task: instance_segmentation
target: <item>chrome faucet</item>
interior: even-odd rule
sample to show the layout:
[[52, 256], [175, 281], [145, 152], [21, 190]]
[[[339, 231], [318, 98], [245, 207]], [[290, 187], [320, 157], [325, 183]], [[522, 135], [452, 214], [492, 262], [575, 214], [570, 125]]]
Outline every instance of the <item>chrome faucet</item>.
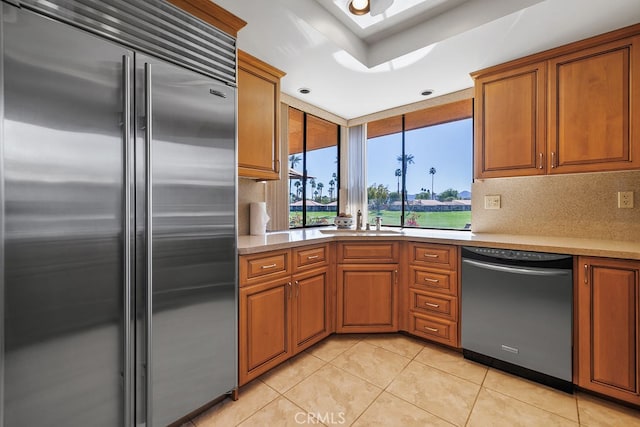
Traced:
[[361, 230], [362, 228], [362, 213], [360, 209], [357, 211], [356, 226], [356, 230]]

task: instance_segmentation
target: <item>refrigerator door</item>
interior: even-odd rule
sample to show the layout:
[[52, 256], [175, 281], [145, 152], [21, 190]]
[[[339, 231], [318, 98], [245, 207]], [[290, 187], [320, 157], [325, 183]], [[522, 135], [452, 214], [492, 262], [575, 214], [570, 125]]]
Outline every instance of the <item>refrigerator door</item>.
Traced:
[[235, 388], [237, 383], [236, 352], [237, 332], [236, 257], [235, 89], [193, 72], [153, 58], [136, 54], [137, 110], [140, 117], [136, 138], [138, 181], [138, 240], [147, 252], [146, 257], [137, 256], [146, 277], [138, 276], [139, 294], [144, 300], [139, 325], [147, 335], [141, 347], [139, 366], [148, 366], [146, 382], [146, 425], [165, 426]]
[[125, 69], [133, 54], [127, 50], [78, 30], [3, 3], [2, 30], [4, 77], [2, 92], [4, 107], [2, 126], [4, 201], [1, 215], [4, 229], [3, 280], [4, 362], [2, 407], [0, 411], [4, 427], [43, 426], [106, 426], [127, 425], [128, 400], [124, 391], [129, 373], [126, 364], [127, 343], [125, 319], [127, 314], [125, 244], [125, 188], [126, 114], [124, 81], [132, 77], [133, 68]]

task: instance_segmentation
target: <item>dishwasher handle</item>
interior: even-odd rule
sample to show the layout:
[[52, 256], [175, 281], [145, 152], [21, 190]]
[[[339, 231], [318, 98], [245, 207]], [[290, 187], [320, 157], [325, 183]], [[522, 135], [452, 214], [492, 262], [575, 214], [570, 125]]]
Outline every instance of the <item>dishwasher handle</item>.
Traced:
[[474, 266], [479, 268], [502, 272], [518, 274], [541, 276], [563, 276], [571, 274], [571, 270], [559, 269], [541, 269], [527, 268], [512, 266], [507, 266], [488, 263], [467, 259], [463, 259], [462, 263]]

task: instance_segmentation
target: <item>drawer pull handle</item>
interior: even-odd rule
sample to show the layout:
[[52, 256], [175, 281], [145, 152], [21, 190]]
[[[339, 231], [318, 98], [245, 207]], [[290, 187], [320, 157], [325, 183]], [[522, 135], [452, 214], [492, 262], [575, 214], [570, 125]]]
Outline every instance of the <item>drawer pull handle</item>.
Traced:
[[433, 279], [425, 277], [424, 280], [430, 282], [434, 283], [438, 283], [440, 281], [437, 279]]
[[320, 256], [316, 255], [312, 255], [314, 256], [308, 256], [307, 259], [309, 260], [316, 259]]
[[429, 254], [425, 253], [424, 256], [426, 257], [433, 258], [437, 258], [440, 256], [436, 254]]
[[429, 331], [434, 332], [438, 332], [438, 329], [437, 328], [433, 328], [425, 326], [424, 328]]
[[265, 265], [261, 266], [261, 269], [268, 269], [273, 268], [277, 266], [278, 265], [274, 263], [274, 264]]
[[430, 307], [437, 308], [441, 307], [439, 306], [441, 305], [432, 303], [426, 302], [425, 301], [425, 305], [426, 305]]

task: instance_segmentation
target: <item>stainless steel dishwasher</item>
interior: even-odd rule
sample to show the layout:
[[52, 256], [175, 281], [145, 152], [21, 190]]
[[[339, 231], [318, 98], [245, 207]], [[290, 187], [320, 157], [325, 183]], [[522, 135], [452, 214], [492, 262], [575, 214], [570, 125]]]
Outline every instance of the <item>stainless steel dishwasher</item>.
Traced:
[[569, 392], [573, 391], [572, 378], [572, 351], [573, 285], [572, 274], [573, 260], [571, 256], [566, 255], [477, 247], [462, 247], [462, 285], [461, 303], [462, 323], [462, 344], [464, 357]]

